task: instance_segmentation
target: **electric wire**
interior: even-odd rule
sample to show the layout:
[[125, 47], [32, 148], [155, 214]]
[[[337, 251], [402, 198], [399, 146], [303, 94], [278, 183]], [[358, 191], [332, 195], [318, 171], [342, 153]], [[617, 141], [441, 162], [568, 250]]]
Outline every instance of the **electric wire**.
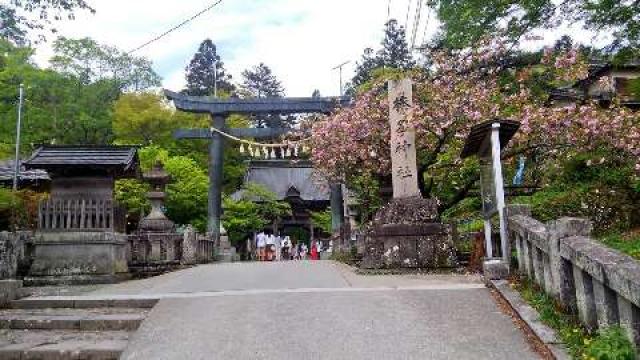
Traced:
[[412, 1], [413, 0], [408, 0], [408, 4], [407, 8], [406, 17], [404, 25], [405, 31], [408, 29], [408, 25], [409, 17]]
[[204, 9], [178, 24], [174, 26], [168, 30], [157, 36], [137, 47], [126, 53], [131, 54], [159, 40], [182, 27], [215, 7], [220, 4], [224, 0], [219, 0]]
[[421, 13], [423, 4], [423, 0], [417, 0], [415, 16], [414, 17], [414, 21], [411, 39], [411, 49], [415, 49], [415, 43], [417, 36], [418, 31], [421, 17]]

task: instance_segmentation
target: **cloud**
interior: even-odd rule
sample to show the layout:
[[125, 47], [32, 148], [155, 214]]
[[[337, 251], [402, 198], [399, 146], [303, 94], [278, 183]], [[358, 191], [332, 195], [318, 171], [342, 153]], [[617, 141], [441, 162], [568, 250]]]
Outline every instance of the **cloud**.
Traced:
[[[346, 61], [352, 61], [343, 68], [343, 79], [351, 79], [357, 61], [366, 47], [377, 48], [383, 36], [383, 26], [389, 17], [398, 19], [400, 25], [406, 25], [408, 0], [223, 0], [221, 4], [175, 32], [137, 52], [136, 55], [148, 57], [154, 62], [156, 71], [163, 77], [163, 87], [179, 90], [184, 86], [184, 69], [203, 39], [210, 38], [216, 43], [226, 67], [235, 81], [239, 81], [241, 72], [245, 69], [262, 62], [271, 67], [285, 87], [289, 96], [310, 96], [314, 89], [319, 89], [323, 95], [337, 95], [339, 91], [339, 74], [333, 67]], [[114, 45], [123, 50], [130, 50], [158, 35], [211, 4], [211, 0], [158, 1], [154, 0], [92, 0], [92, 4], [97, 11], [95, 15], [83, 12], [76, 12], [76, 20], [58, 24], [59, 35], [76, 38], [89, 36], [101, 43]], [[432, 13], [422, 12], [421, 24], [417, 28], [416, 45], [420, 44], [425, 33], [427, 39], [436, 31], [438, 24]], [[50, 42], [37, 47], [36, 61], [45, 66], [51, 54]], [[411, 29], [415, 9], [411, 7], [408, 18]]]

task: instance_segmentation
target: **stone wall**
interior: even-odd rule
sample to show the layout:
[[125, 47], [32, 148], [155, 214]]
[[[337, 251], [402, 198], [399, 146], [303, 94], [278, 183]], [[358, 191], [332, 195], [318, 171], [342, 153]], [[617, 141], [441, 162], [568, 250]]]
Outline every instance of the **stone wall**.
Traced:
[[27, 265], [24, 263], [28, 261], [27, 246], [32, 238], [32, 233], [28, 232], [0, 232], [0, 280], [7, 279], [14, 279], [17, 277], [19, 269]]
[[591, 225], [587, 220], [575, 218], [564, 218], [544, 224], [526, 215], [515, 215], [508, 218], [510, 237], [514, 242], [517, 251], [518, 269], [521, 274], [533, 280], [548, 293], [555, 297], [569, 310], [578, 314], [582, 323], [589, 329], [605, 328], [614, 325], [619, 325], [625, 329], [636, 346], [640, 345], [640, 261], [611, 249], [590, 238]]

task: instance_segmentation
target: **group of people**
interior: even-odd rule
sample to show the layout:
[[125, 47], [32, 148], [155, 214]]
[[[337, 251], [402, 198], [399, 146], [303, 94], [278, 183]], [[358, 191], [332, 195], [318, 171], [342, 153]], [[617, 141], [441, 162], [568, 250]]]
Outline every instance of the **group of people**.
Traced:
[[256, 237], [256, 256], [258, 261], [270, 261], [293, 260], [305, 260], [309, 258], [312, 260], [320, 260], [320, 255], [323, 250], [321, 241], [313, 240], [310, 248], [305, 242], [295, 242], [288, 236], [283, 237], [264, 232], [260, 232]]

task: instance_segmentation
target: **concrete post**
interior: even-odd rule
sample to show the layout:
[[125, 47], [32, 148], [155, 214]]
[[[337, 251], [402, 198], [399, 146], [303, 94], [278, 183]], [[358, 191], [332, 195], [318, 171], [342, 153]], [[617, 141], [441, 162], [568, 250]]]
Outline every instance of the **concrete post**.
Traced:
[[188, 225], [183, 235], [183, 246], [181, 263], [187, 265], [192, 265], [197, 263], [197, 257], [198, 243], [196, 233], [194, 229], [191, 225]]
[[619, 324], [618, 323], [618, 307], [617, 294], [599, 281], [592, 279], [598, 326], [600, 329]]
[[617, 297], [617, 302], [620, 326], [626, 330], [629, 337], [636, 345], [636, 349], [640, 349], [640, 309], [626, 299], [620, 296]]
[[595, 329], [597, 325], [597, 317], [593, 286], [593, 281], [590, 275], [589, 275], [579, 268], [574, 265], [573, 272], [576, 291], [576, 302], [579, 318], [586, 327], [591, 330]]

